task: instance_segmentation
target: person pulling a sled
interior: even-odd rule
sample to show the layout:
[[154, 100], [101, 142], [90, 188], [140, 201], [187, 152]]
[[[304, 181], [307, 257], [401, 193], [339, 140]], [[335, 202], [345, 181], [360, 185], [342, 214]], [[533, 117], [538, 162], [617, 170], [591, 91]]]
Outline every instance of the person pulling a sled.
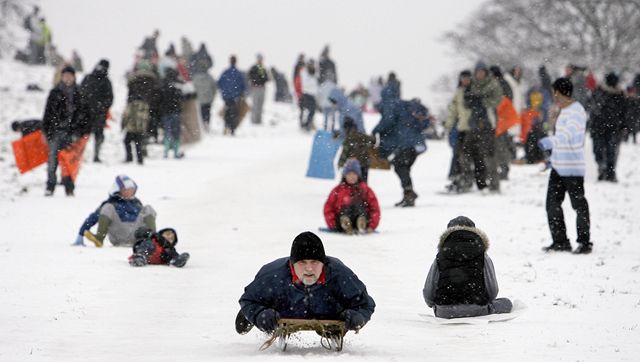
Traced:
[[280, 258], [262, 267], [253, 281], [246, 288], [239, 301], [241, 308], [236, 319], [236, 331], [241, 334], [246, 334], [255, 324], [262, 332], [275, 333], [280, 319], [326, 320], [344, 321], [345, 330], [359, 331], [370, 320], [375, 308], [375, 302], [368, 294], [365, 286], [353, 272], [337, 258], [325, 255], [323, 244], [319, 237], [308, 230], [296, 236], [292, 244], [290, 256]]
[[325, 220], [329, 229], [346, 233], [351, 235], [356, 232], [363, 234], [368, 233], [372, 233], [378, 225], [380, 218], [380, 210], [376, 196], [372, 189], [362, 179], [361, 166], [358, 160], [352, 158], [347, 160], [343, 169], [343, 177], [340, 183], [331, 192], [324, 206], [324, 214]]
[[429, 271], [423, 290], [423, 296], [428, 306], [434, 309], [435, 317], [449, 319], [453, 318], [472, 317], [501, 313], [509, 313], [512, 309], [512, 302], [506, 298], [496, 298], [498, 293], [498, 286], [492, 261], [486, 253], [489, 243], [487, 235], [475, 226], [474, 222], [465, 216], [458, 216], [449, 222], [445, 231], [441, 236], [436, 257]]

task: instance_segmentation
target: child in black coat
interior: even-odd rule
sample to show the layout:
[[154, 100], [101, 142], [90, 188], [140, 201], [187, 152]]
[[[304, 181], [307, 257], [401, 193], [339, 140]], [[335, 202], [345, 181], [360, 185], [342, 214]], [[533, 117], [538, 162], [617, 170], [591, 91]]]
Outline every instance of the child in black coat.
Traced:
[[175, 247], [178, 241], [177, 234], [175, 230], [171, 228], [166, 228], [154, 233], [151, 229], [142, 227], [136, 231], [135, 236], [137, 241], [133, 246], [133, 253], [129, 258], [129, 264], [132, 266], [144, 266], [148, 264], [157, 264], [172, 265], [178, 267], [183, 267], [186, 263], [190, 256], [188, 253], [178, 253]]

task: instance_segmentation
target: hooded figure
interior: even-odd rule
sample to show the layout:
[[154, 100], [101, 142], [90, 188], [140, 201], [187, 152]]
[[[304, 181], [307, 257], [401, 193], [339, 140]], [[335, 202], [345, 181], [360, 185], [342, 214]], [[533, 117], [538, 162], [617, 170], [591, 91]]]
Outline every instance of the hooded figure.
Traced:
[[453, 219], [448, 223], [447, 228], [440, 238], [437, 255], [429, 271], [423, 290], [423, 296], [428, 306], [433, 308], [435, 316], [441, 318], [455, 318], [479, 316], [497, 313], [509, 313], [513, 307], [510, 300], [506, 298], [496, 299], [498, 292], [498, 286], [492, 261], [486, 253], [489, 246], [489, 240], [485, 233], [476, 227], [473, 221], [463, 215]]
[[329, 101], [335, 105], [340, 115], [339, 118], [339, 129], [342, 134], [344, 134], [344, 123], [346, 118], [350, 118], [354, 123], [358, 132], [365, 133], [362, 111], [359, 107], [352, 102], [343, 94], [341, 90], [337, 88], [333, 88], [329, 94]]
[[[74, 245], [84, 246], [83, 237], [87, 238], [98, 247], [102, 247], [105, 238], [108, 234], [111, 243], [115, 246], [132, 246], [136, 240], [134, 233], [141, 225], [155, 231], [156, 212], [151, 206], [142, 204], [140, 200], [135, 197], [137, 190], [137, 185], [132, 179], [125, 175], [119, 175], [115, 179], [109, 193], [109, 198], [100, 204], [98, 208], [88, 216], [81, 226]], [[99, 228], [95, 234], [89, 230], [97, 223]]]

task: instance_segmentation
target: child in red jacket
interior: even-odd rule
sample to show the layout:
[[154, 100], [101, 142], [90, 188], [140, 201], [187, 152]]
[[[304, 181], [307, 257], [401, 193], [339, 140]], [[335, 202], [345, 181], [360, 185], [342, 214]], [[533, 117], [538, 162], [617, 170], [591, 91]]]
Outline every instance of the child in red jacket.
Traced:
[[343, 169], [343, 177], [339, 185], [332, 190], [324, 206], [324, 216], [328, 227], [332, 230], [343, 232], [348, 234], [361, 233], [370, 233], [374, 231], [378, 225], [380, 218], [380, 210], [377, 199], [373, 191], [361, 178], [361, 167], [359, 163], [356, 159], [348, 159]]
[[140, 227], [135, 234], [136, 242], [133, 247], [133, 254], [128, 258], [130, 266], [144, 266], [148, 264], [157, 264], [172, 265], [178, 267], [183, 267], [186, 263], [190, 256], [187, 252], [180, 254], [176, 251], [175, 246], [178, 240], [176, 231], [171, 228], [166, 228], [154, 233], [151, 229]]

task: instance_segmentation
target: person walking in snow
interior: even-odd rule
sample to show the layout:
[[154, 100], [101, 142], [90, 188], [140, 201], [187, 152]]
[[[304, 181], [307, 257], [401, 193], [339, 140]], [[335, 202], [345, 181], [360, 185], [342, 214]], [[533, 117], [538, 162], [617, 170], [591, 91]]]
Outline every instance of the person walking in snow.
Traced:
[[347, 330], [359, 331], [369, 321], [375, 309], [375, 302], [369, 295], [363, 282], [341, 261], [337, 258], [325, 255], [323, 243], [317, 235], [307, 231], [296, 236], [292, 243], [290, 255], [276, 260], [262, 267], [252, 282], [246, 287], [239, 301], [241, 308], [236, 319], [236, 331], [241, 334], [247, 333], [254, 325], [264, 332], [271, 333], [275, 331], [280, 318], [316, 319], [343, 320]]
[[100, 157], [100, 152], [101, 146], [104, 141], [104, 130], [106, 123], [107, 112], [113, 103], [113, 97], [112, 84], [108, 77], [109, 61], [103, 58], [96, 66], [93, 71], [84, 78], [81, 84], [81, 90], [87, 104], [89, 112], [91, 125], [94, 136], [94, 162], [101, 162]]
[[[87, 217], [80, 227], [76, 240], [73, 245], [84, 246], [83, 238], [85, 237], [94, 243], [96, 247], [102, 247], [106, 236], [114, 246], [132, 246], [136, 240], [134, 234], [137, 229], [144, 226], [154, 231], [156, 227], [156, 212], [151, 206], [142, 204], [140, 200], [135, 197], [138, 188], [136, 183], [126, 175], [120, 175], [115, 178], [114, 184], [109, 192], [109, 198], [100, 204], [98, 208]], [[98, 223], [97, 231], [94, 235], [89, 229]]]
[[345, 164], [342, 173], [343, 176], [341, 181], [330, 193], [324, 205], [324, 215], [326, 223], [329, 229], [339, 231], [351, 235], [355, 233], [364, 234], [373, 232], [379, 224], [380, 218], [380, 210], [376, 196], [373, 191], [362, 178], [360, 163], [355, 159], [351, 158]]
[[591, 123], [590, 129], [593, 140], [593, 150], [598, 167], [598, 180], [602, 181], [617, 182], [616, 167], [619, 147], [625, 122], [627, 102], [624, 92], [618, 87], [619, 77], [614, 73], [610, 73], [605, 76], [605, 84], [598, 86], [593, 97], [590, 117]]
[[168, 159], [169, 151], [173, 150], [175, 159], [181, 158], [185, 155], [179, 150], [180, 146], [181, 122], [183, 96], [180, 83], [178, 79], [178, 72], [171, 68], [166, 68], [165, 78], [161, 87], [162, 100], [161, 107], [161, 116], [164, 133], [164, 150], [163, 157]]
[[263, 66], [263, 57], [261, 54], [257, 54], [256, 59], [256, 63], [249, 70], [248, 76], [250, 84], [250, 92], [252, 100], [252, 109], [251, 120], [253, 124], [262, 124], [262, 114], [265, 96], [265, 84], [270, 80], [267, 69]]
[[223, 72], [218, 81], [218, 86], [225, 104], [224, 118], [225, 124], [225, 134], [229, 133], [234, 136], [235, 130], [239, 124], [240, 109], [240, 105], [243, 99], [246, 88], [245, 87], [245, 80], [243, 75], [236, 67], [237, 59], [235, 56], [231, 56], [229, 61], [230, 65], [228, 69]]
[[472, 220], [464, 216], [459, 216], [449, 221], [446, 231], [440, 237], [437, 255], [429, 270], [423, 289], [423, 296], [427, 305], [433, 309], [436, 317], [449, 319], [454, 318], [473, 317], [499, 313], [510, 313], [513, 306], [511, 301], [506, 298], [496, 298], [499, 290], [493, 263], [487, 253], [489, 246], [489, 240], [486, 234], [475, 226]]
[[[300, 114], [300, 123], [303, 130], [310, 131], [315, 128], [313, 121], [317, 105], [316, 98], [319, 88], [318, 81], [316, 77], [316, 69], [314, 59], [310, 59], [306, 65], [307, 66], [300, 71], [300, 79], [302, 87], [302, 106]], [[304, 118], [304, 113], [305, 109], [307, 112], [306, 121]]]
[[[73, 142], [81, 137], [86, 137], [90, 132], [91, 128], [88, 118], [88, 111], [80, 90], [76, 84], [75, 71], [71, 66], [67, 66], [61, 70], [61, 82], [50, 91], [46, 104], [42, 124], [42, 129], [46, 138], [49, 150], [47, 168], [47, 179], [45, 196], [52, 196], [57, 182], [56, 172], [58, 167], [58, 152], [70, 146]], [[73, 179], [69, 176], [64, 176], [61, 181], [65, 188], [67, 196], [73, 196], [75, 187]]]
[[587, 116], [583, 106], [572, 98], [573, 86], [569, 78], [559, 78], [553, 84], [553, 98], [560, 110], [556, 121], [554, 135], [543, 138], [539, 142], [540, 147], [550, 152], [551, 172], [548, 185], [546, 200], [546, 207], [548, 222], [552, 238], [552, 244], [543, 248], [544, 251], [572, 251], [571, 245], [566, 234], [566, 228], [562, 206], [566, 193], [568, 193], [573, 207], [577, 214], [576, 222], [577, 226], [577, 241], [579, 245], [573, 252], [577, 254], [589, 254], [592, 250], [592, 244], [590, 240], [590, 219], [588, 203], [584, 193], [584, 183], [585, 167], [584, 146]]
[[136, 242], [133, 246], [133, 253], [128, 259], [130, 265], [136, 267], [140, 267], [148, 265], [171, 265], [179, 268], [184, 267], [190, 256], [189, 253], [177, 253], [176, 246], [178, 239], [177, 232], [172, 228], [165, 228], [156, 232], [146, 227], [140, 227], [135, 233]]
[[415, 99], [410, 101], [396, 100], [385, 104], [381, 120], [372, 132], [374, 136], [379, 135], [380, 142], [379, 153], [381, 158], [387, 158], [393, 153], [394, 157], [391, 162], [400, 180], [403, 191], [403, 199], [394, 205], [400, 207], [413, 207], [418, 196], [414, 190], [410, 172], [413, 165], [419, 155], [426, 151], [426, 144], [422, 131], [428, 127], [431, 118], [427, 108]]

